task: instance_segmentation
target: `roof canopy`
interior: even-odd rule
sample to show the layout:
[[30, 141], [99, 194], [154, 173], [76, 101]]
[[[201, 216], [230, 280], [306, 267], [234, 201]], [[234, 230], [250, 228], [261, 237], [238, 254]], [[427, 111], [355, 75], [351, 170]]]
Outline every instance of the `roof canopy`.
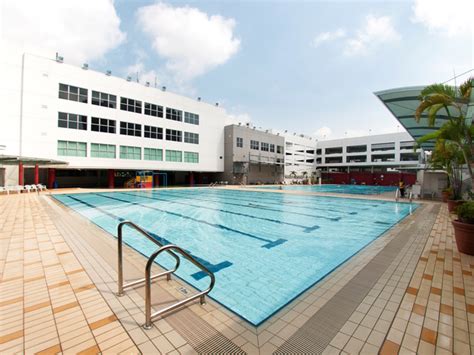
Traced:
[[56, 165], [67, 165], [67, 162], [49, 159], [41, 158], [30, 157], [10, 155], [0, 155], [0, 165], [17, 165], [21, 163], [28, 166], [29, 165], [33, 166], [37, 164], [41, 166]]
[[[429, 126], [427, 119], [427, 115], [423, 114], [419, 123], [416, 121], [414, 116], [416, 109], [420, 103], [419, 97], [425, 86], [418, 86], [414, 87], [408, 87], [391, 89], [377, 92], [374, 93], [390, 111], [400, 123], [415, 140], [440, 128], [448, 119], [448, 115], [439, 114], [434, 126]], [[432, 150], [434, 147], [434, 141], [430, 141], [422, 144], [422, 148], [426, 150]], [[455, 117], [457, 115], [454, 111], [450, 111], [451, 115]]]

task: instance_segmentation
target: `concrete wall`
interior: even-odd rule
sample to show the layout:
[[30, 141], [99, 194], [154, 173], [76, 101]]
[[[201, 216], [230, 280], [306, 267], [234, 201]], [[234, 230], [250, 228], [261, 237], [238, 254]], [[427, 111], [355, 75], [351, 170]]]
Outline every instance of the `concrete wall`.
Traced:
[[[224, 126], [229, 119], [222, 108], [192, 99], [120, 78], [58, 62], [54, 60], [29, 54], [22, 55], [18, 53], [12, 54], [2, 51], [0, 70], [3, 76], [0, 83], [2, 126], [0, 133], [0, 144], [7, 146], [2, 154], [18, 155], [59, 160], [69, 162], [68, 168], [115, 169], [140, 169], [180, 171], [222, 172], [224, 168]], [[142, 156], [144, 147], [163, 149], [163, 156], [166, 149], [199, 153], [199, 163], [155, 161], [119, 159], [119, 145], [142, 147]], [[173, 108], [198, 114], [200, 121], [198, 125], [145, 115], [143, 106], [145, 102]], [[199, 144], [144, 138], [143, 133], [144, 125], [148, 125], [178, 130], [199, 134]], [[88, 157], [64, 157], [57, 154], [57, 140], [87, 142]], [[58, 111], [85, 115], [89, 118], [87, 131], [58, 127]], [[59, 83], [75, 86], [88, 89], [88, 104], [58, 98]], [[114, 159], [90, 158], [90, 143], [115, 144], [117, 157]], [[117, 134], [95, 132], [91, 131], [91, 116], [116, 120]], [[92, 90], [117, 95], [117, 108], [107, 108], [91, 104]], [[120, 121], [142, 124], [142, 137], [119, 135]], [[120, 96], [142, 101], [142, 114], [120, 110]]]

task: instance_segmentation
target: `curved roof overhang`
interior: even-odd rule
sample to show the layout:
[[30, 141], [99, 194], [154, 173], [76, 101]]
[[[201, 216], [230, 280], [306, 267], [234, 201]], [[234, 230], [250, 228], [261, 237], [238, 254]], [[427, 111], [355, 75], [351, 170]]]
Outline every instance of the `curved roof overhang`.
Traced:
[[[429, 126], [426, 113], [422, 116], [420, 122], [416, 122], [414, 115], [417, 108], [420, 102], [419, 98], [421, 93], [425, 86], [415, 86], [411, 87], [407, 87], [397, 88], [375, 92], [375, 94], [415, 140], [427, 134], [435, 131], [439, 128], [448, 120], [448, 116], [441, 113], [433, 126]], [[429, 141], [421, 145], [424, 150], [432, 150], [434, 147], [434, 141]], [[450, 111], [450, 114], [455, 117], [457, 115], [454, 111]]]

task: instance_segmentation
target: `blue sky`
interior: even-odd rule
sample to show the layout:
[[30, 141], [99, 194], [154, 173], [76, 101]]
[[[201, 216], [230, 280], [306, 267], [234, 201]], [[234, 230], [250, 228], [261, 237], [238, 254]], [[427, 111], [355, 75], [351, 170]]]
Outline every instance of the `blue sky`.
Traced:
[[[368, 134], [397, 131], [397, 122], [377, 99], [372, 92], [395, 87], [419, 85], [448, 80], [455, 72], [459, 74], [473, 68], [473, 44], [472, 21], [469, 16], [473, 9], [470, 1], [458, 0], [452, 2], [431, 0], [397, 1], [304, 1], [227, 1], [159, 2], [153, 1], [99, 0], [89, 3], [89, 11], [74, 11], [74, 7], [85, 7], [84, 2], [72, 0], [63, 11], [74, 14], [74, 20], [92, 24], [81, 32], [85, 43], [78, 41], [73, 51], [54, 30], [55, 21], [60, 21], [61, 10], [45, 19], [52, 28], [46, 35], [58, 37], [54, 43], [73, 62], [88, 61], [93, 69], [102, 70], [111, 69], [115, 76], [138, 75], [140, 80], [167, 86], [169, 90], [193, 97], [201, 96], [207, 102], [218, 102], [238, 120], [251, 120], [255, 125], [330, 138]], [[28, 29], [20, 29], [22, 42], [37, 41], [39, 34], [28, 34]], [[4, 8], [4, 17], [24, 16], [20, 5], [16, 9]], [[73, 37], [75, 31], [66, 26], [64, 37]], [[12, 29], [5, 37], [18, 38]]]

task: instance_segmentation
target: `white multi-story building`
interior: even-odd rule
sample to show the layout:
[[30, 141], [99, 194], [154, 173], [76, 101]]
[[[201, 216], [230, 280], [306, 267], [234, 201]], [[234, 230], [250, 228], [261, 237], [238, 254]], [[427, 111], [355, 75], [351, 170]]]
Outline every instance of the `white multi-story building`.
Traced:
[[422, 149], [414, 150], [415, 146], [415, 142], [408, 132], [400, 132], [394, 133], [321, 141], [317, 141], [316, 156], [316, 164], [317, 168], [327, 171], [342, 171], [361, 168], [366, 170], [375, 169], [385, 169], [414, 168], [419, 167], [422, 163]]
[[[1, 152], [2, 157], [15, 157], [26, 166], [31, 162], [63, 162], [52, 175], [63, 186], [67, 185], [68, 177], [81, 176], [83, 182], [90, 181], [93, 187], [96, 182], [111, 179], [111, 171], [118, 179], [123, 172], [144, 170], [170, 172], [172, 182], [205, 177], [211, 173], [221, 173], [224, 169], [224, 126], [229, 122], [224, 110], [217, 106], [168, 92], [163, 88], [159, 89], [103, 73], [63, 63], [61, 58], [51, 59], [30, 54], [10, 55], [2, 52], [0, 89], [2, 100], [2, 110], [0, 134], [0, 144], [5, 147]], [[0, 171], [5, 184], [11, 184], [19, 174], [9, 174], [6, 164]], [[40, 176], [46, 176], [46, 170], [40, 167]]]
[[285, 178], [288, 179], [301, 178], [304, 176], [310, 176], [316, 171], [316, 158], [315, 154], [317, 141], [315, 138], [303, 134], [289, 133], [286, 131], [281, 133], [285, 140]]

